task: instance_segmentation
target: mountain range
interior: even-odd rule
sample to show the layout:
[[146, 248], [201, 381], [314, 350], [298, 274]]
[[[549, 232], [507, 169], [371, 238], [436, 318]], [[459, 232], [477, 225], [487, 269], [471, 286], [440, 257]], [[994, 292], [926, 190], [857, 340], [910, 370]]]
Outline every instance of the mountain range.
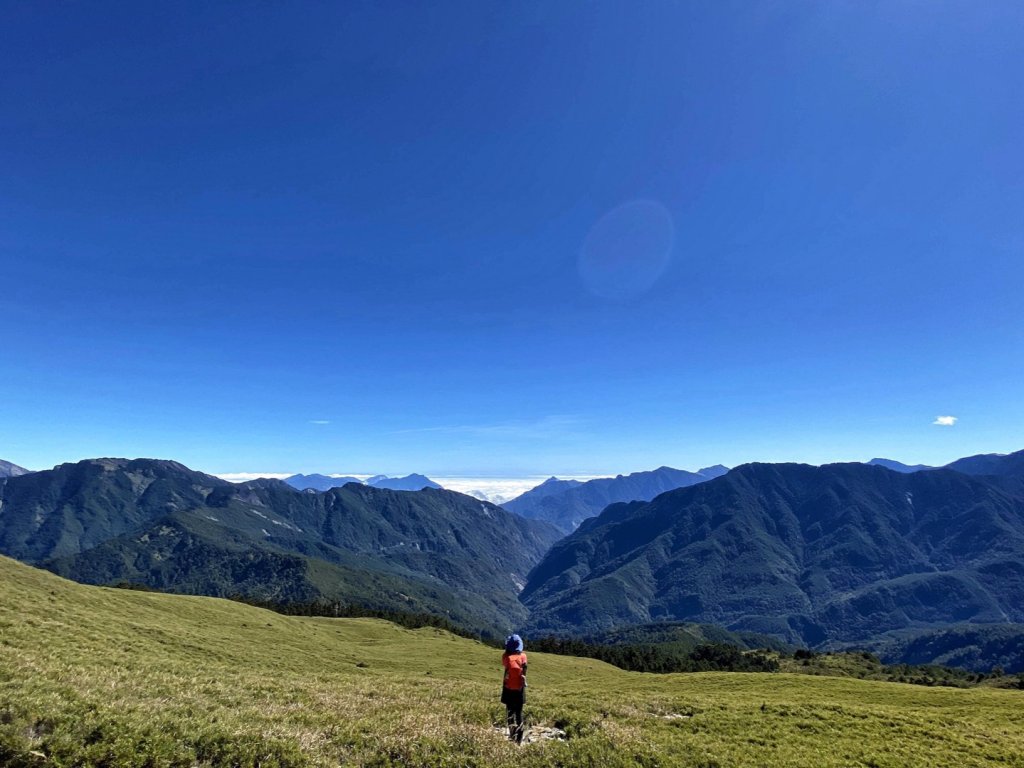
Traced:
[[337, 477], [314, 473], [309, 475], [297, 474], [284, 478], [283, 481], [297, 490], [313, 490], [321, 492], [336, 487], [342, 487], [349, 483], [363, 484], [363, 481], [355, 477], [343, 476]]
[[871, 465], [882, 466], [897, 472], [908, 473], [938, 469], [948, 469], [975, 476], [999, 476], [1006, 477], [1024, 474], [1024, 451], [1010, 454], [980, 454], [959, 459], [941, 467], [936, 467], [925, 465], [907, 465], [895, 460], [876, 458], [869, 461]]
[[600, 478], [584, 482], [551, 478], [537, 487], [502, 505], [507, 509], [525, 517], [547, 521], [564, 533], [570, 533], [585, 520], [596, 515], [611, 503], [630, 501], [648, 501], [663, 492], [704, 482], [727, 473], [728, 469], [719, 465], [692, 472], [665, 467], [609, 478]]
[[1024, 477], [1024, 450], [1009, 454], [980, 454], [960, 459], [948, 464], [945, 468], [975, 476], [992, 476], [1008, 478], [1017, 478]]
[[276, 602], [300, 602], [329, 599], [386, 609], [439, 614], [468, 629], [499, 632], [522, 622], [527, 613], [516, 597], [529, 572], [560, 534], [547, 523], [523, 519], [497, 506], [450, 491], [433, 489], [412, 493], [352, 484], [321, 493], [301, 492], [276, 479], [234, 484], [191, 470], [177, 462], [145, 459], [94, 459], [0, 480], [0, 552], [81, 582], [99, 584], [127, 582], [164, 590], [219, 596], [237, 595]]
[[383, 475], [373, 476], [364, 481], [354, 477], [342, 476], [338, 477], [319, 474], [312, 474], [308, 475], [298, 474], [284, 478], [284, 482], [299, 490], [305, 490], [326, 491], [336, 487], [342, 487], [349, 483], [355, 483], [377, 488], [392, 490], [417, 491], [426, 488], [441, 489], [441, 486], [423, 475], [414, 473], [403, 477], [396, 478]]
[[664, 493], [651, 501], [612, 505], [554, 546], [533, 572], [521, 598], [531, 610], [530, 626], [534, 632], [596, 632], [620, 626], [666, 621], [715, 623], [731, 629], [764, 633], [811, 646], [867, 640], [897, 631], [922, 631], [962, 623], [1024, 623], [1024, 495], [1013, 481], [1024, 452], [985, 463], [985, 471], [1000, 471], [1002, 476], [972, 476], [948, 469], [903, 473], [864, 464], [813, 466], [790, 464], [748, 464], [708, 482]]
[[[545, 500], [567, 499], [578, 510], [616, 495], [657, 493], [650, 499], [610, 503], [566, 536], [552, 525], [458, 493], [436, 488], [400, 492], [356, 482], [323, 491], [299, 490], [277, 479], [234, 484], [165, 460], [94, 459], [0, 479], [0, 552], [87, 584], [132, 583], [163, 590], [289, 603], [329, 600], [379, 609], [440, 614], [464, 628], [495, 634], [516, 627], [529, 633], [667, 643], [684, 623], [820, 648], [869, 647], [890, 661], [938, 659], [977, 667], [1024, 652], [1024, 452], [967, 457], [944, 468], [888, 467], [884, 460], [817, 467], [795, 464], [754, 464], [686, 473], [668, 468], [584, 483], [551, 479], [521, 497], [548, 511]], [[658, 494], [655, 486], [680, 482], [690, 483]]]

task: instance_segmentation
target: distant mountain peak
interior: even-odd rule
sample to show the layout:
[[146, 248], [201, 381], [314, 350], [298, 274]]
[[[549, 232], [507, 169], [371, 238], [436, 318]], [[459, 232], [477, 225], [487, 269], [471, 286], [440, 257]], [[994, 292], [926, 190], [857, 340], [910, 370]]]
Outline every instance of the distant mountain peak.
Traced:
[[298, 474], [285, 478], [284, 482], [296, 489], [301, 490], [325, 491], [335, 487], [341, 487], [351, 482], [362, 483], [358, 478], [347, 476], [336, 477], [315, 473], [307, 475]]
[[[663, 492], [713, 479], [718, 474], [702, 474], [662, 466], [654, 470], [633, 472], [629, 474], [598, 478], [586, 482], [559, 480], [553, 477], [514, 499], [503, 503], [504, 507], [525, 517], [544, 520], [553, 524], [565, 533], [571, 532], [585, 520], [596, 515], [611, 503], [634, 501], [648, 501]], [[728, 470], [722, 466], [720, 474]]]
[[439, 489], [443, 487], [421, 474], [413, 473], [403, 477], [398, 478], [381, 475], [376, 476], [367, 480], [365, 484], [372, 487], [394, 490], [415, 491], [422, 490], [426, 488]]
[[439, 489], [443, 487], [423, 475], [414, 473], [403, 477], [396, 478], [381, 474], [372, 476], [364, 481], [352, 476], [332, 476], [314, 473], [309, 475], [297, 474], [284, 479], [284, 482], [299, 490], [313, 490], [321, 492], [353, 483], [381, 489], [415, 491], [427, 488]]
[[579, 485], [581, 481], [573, 480], [567, 480], [561, 479], [553, 475], [526, 492], [532, 492], [545, 493], [554, 492]]
[[867, 464], [875, 466], [880, 466], [893, 471], [904, 473], [910, 473], [927, 470], [934, 469], [932, 466], [920, 464], [916, 465], [908, 465], [898, 461], [884, 458], [872, 458]]
[[0, 478], [7, 477], [16, 477], [31, 473], [30, 471], [11, 462], [3, 460], [0, 460]]
[[701, 475], [710, 479], [716, 478], [729, 472], [730, 468], [720, 464], [714, 465], [697, 470], [697, 474]]

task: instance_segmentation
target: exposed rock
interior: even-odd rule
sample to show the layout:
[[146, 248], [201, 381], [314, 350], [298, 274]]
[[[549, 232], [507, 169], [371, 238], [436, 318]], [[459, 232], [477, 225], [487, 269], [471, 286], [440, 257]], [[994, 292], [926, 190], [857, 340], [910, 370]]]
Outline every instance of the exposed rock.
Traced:
[[[527, 744], [548, 741], [567, 741], [568, 737], [565, 731], [555, 727], [538, 724], [536, 725], [528, 725], [525, 730], [522, 743]], [[495, 725], [493, 730], [504, 738], [509, 738], [508, 730], [507, 726], [501, 725]]]

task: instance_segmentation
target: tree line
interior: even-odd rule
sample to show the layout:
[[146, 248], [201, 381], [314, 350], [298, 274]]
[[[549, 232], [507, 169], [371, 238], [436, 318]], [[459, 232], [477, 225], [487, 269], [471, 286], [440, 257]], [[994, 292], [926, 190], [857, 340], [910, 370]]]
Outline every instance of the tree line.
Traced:
[[775, 672], [779, 670], [779, 661], [763, 651], [746, 651], [731, 645], [716, 643], [701, 644], [691, 649], [685, 649], [673, 644], [630, 644], [616, 645], [594, 644], [572, 638], [543, 637], [530, 641], [530, 648], [535, 651], [596, 659], [630, 671], [663, 673], [718, 671], [759, 672]]

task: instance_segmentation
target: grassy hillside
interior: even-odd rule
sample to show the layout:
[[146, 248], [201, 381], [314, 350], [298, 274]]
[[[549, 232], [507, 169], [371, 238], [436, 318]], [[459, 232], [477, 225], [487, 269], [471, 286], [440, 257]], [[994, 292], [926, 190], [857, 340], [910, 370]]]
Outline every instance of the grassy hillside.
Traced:
[[408, 631], [377, 620], [292, 618], [221, 600], [86, 587], [0, 557], [0, 764], [7, 766], [401, 765], [466, 766], [909, 766], [1024, 766], [1024, 692], [988, 689], [956, 690], [803, 675], [714, 673], [658, 676], [624, 672], [594, 661], [536, 654], [531, 656], [529, 717], [565, 729], [570, 740], [514, 747], [492, 728], [503, 714], [497, 699], [500, 674], [496, 650], [431, 629]]

